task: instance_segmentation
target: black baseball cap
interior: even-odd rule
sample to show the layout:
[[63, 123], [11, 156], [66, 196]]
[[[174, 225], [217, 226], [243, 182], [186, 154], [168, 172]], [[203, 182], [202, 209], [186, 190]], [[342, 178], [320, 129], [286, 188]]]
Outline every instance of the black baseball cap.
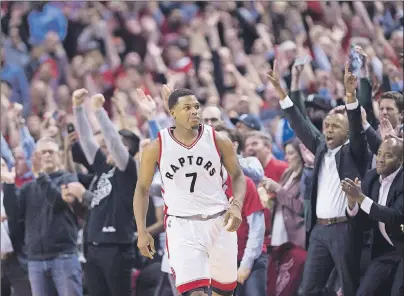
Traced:
[[232, 118], [231, 121], [234, 125], [238, 122], [240, 122], [246, 125], [248, 128], [253, 129], [259, 131], [262, 129], [262, 123], [260, 119], [257, 115], [251, 114], [244, 114], [237, 118]]
[[127, 129], [121, 129], [120, 131], [119, 129], [119, 134], [122, 136], [124, 144], [129, 147], [129, 153], [132, 157], [136, 155], [139, 151], [140, 143], [140, 138], [135, 134], [131, 131]]

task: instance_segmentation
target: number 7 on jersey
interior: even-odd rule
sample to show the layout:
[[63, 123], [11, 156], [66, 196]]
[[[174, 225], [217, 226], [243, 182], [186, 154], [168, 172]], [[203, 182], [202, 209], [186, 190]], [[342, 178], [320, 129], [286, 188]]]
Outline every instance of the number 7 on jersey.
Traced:
[[185, 174], [185, 177], [190, 178], [192, 178], [190, 186], [190, 192], [193, 193], [195, 188], [195, 185], [197, 177], [197, 173], [196, 172], [194, 173], [189, 173]]

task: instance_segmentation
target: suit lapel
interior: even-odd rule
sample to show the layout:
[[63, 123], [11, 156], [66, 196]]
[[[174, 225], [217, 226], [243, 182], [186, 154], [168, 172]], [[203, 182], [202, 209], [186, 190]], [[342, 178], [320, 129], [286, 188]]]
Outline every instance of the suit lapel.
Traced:
[[386, 206], [390, 206], [392, 202], [392, 200], [395, 194], [395, 189], [396, 187], [400, 188], [401, 187], [402, 189], [402, 183], [401, 186], [398, 186], [399, 182], [402, 182], [403, 175], [402, 177], [403, 169], [403, 167], [402, 167], [394, 179], [390, 187], [387, 198], [386, 205]]

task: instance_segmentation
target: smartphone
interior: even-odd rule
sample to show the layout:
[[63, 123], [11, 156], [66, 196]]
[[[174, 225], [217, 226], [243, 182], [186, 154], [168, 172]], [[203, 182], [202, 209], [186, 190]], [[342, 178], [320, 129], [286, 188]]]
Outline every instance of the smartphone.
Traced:
[[362, 58], [359, 53], [355, 50], [354, 45], [352, 45], [350, 50], [349, 59], [349, 71], [355, 74], [355, 76], [362, 66], [363, 62]]
[[311, 63], [311, 59], [309, 55], [308, 57], [307, 55], [305, 56], [298, 57], [295, 59], [294, 66], [296, 66], [305, 65], [309, 63], [310, 61]]
[[54, 111], [52, 115], [52, 116], [56, 121], [58, 118], [58, 114], [59, 112], [58, 111]]
[[67, 126], [67, 132], [70, 133], [74, 132], [75, 130], [75, 128], [73, 124], [71, 123], [70, 122]]

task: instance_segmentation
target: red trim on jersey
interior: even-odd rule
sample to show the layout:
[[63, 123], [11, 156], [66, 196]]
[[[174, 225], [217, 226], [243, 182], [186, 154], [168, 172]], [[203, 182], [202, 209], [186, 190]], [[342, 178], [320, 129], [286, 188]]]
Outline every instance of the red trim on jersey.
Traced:
[[199, 127], [198, 131], [198, 135], [194, 141], [193, 141], [191, 145], [186, 145], [180, 141], [176, 139], [171, 128], [168, 129], [168, 132], [172, 139], [178, 144], [187, 149], [190, 149], [194, 147], [202, 136], [203, 134], [204, 129], [204, 125], [203, 124]]
[[158, 162], [158, 166], [160, 166], [160, 164], [162, 153], [162, 138], [159, 130], [157, 137], [158, 135], [159, 143], [159, 149], [160, 149], [159, 153]]
[[232, 291], [236, 288], [237, 284], [237, 282], [236, 281], [231, 283], [222, 283], [218, 282], [213, 279], [211, 279], [211, 286], [212, 286], [223, 291]]
[[177, 288], [178, 292], [182, 294], [191, 290], [198, 288], [205, 287], [209, 287], [210, 281], [209, 279], [201, 279], [193, 281], [192, 281], [178, 286]]
[[214, 143], [214, 144], [216, 148], [217, 152], [219, 156], [219, 159], [221, 159], [221, 155], [220, 150], [217, 144], [216, 137], [216, 132], [212, 126], [213, 139]]
[[[164, 221], [164, 230], [166, 231], [167, 225], [167, 223], [168, 215], [166, 214], [167, 210], [167, 208], [168, 207], [164, 206], [164, 214], [165, 212]], [[166, 233], [166, 246], [168, 258], [170, 258], [170, 255], [168, 245], [168, 238], [167, 231]]]

